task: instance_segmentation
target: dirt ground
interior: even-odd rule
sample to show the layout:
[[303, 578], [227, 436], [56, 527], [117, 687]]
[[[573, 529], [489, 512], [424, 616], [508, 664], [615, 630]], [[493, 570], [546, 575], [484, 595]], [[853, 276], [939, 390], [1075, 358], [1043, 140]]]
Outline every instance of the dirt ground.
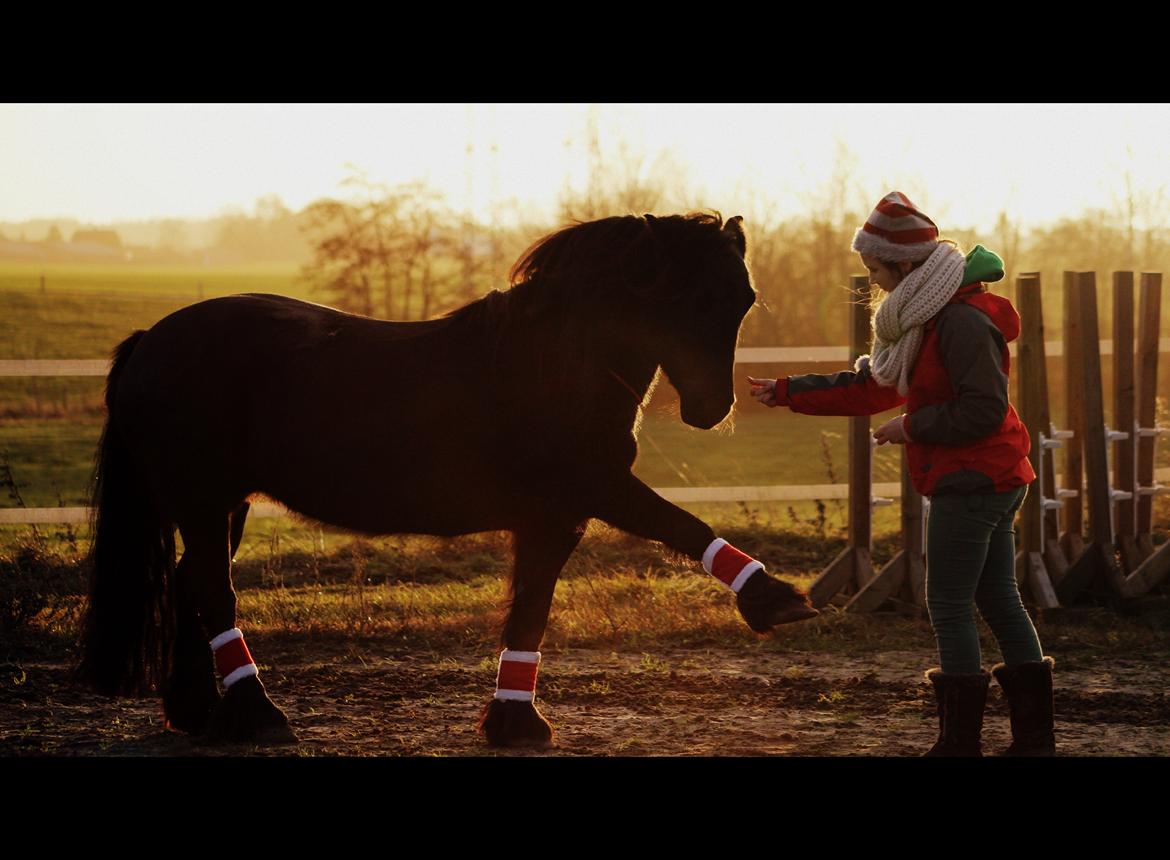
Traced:
[[[161, 704], [157, 699], [107, 700], [69, 686], [65, 662], [5, 663], [0, 681], [0, 756], [805, 756], [916, 756], [929, 746], [938, 731], [932, 697], [921, 673], [933, 664], [930, 650], [890, 652], [857, 658], [759, 649], [678, 649], [636, 654], [580, 650], [545, 653], [538, 686], [538, 706], [558, 731], [558, 746], [550, 750], [499, 750], [487, 747], [474, 729], [481, 709], [494, 689], [495, 658], [481, 653], [418, 653], [375, 643], [361, 646], [288, 641], [264, 643], [257, 651], [264, 683], [301, 738], [299, 744], [273, 747], [231, 746], [208, 747], [163, 728]], [[1165, 756], [1170, 754], [1170, 703], [1166, 691], [1170, 668], [1161, 660], [1081, 658], [1063, 669], [1057, 654], [1056, 715], [1059, 756]], [[993, 683], [985, 726], [985, 749], [990, 755], [1007, 745], [1009, 734], [1006, 703]]]

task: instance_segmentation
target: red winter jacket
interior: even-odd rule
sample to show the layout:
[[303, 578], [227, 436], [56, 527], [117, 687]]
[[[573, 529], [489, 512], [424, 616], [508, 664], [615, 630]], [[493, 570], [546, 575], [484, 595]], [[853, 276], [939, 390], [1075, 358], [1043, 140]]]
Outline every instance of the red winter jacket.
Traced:
[[1028, 459], [1031, 437], [1008, 400], [1009, 343], [1020, 333], [1020, 318], [1008, 299], [986, 292], [981, 282], [964, 285], [944, 308], [924, 326], [924, 341], [910, 373], [908, 397], [902, 397], [894, 387], [879, 386], [867, 367], [858, 372], [848, 371], [828, 375], [814, 374], [777, 379], [776, 396], [778, 405], [787, 405], [799, 413], [825, 415], [873, 415], [905, 403], [908, 465], [914, 486], [922, 495], [1001, 492], [1030, 483], [1036, 478]]

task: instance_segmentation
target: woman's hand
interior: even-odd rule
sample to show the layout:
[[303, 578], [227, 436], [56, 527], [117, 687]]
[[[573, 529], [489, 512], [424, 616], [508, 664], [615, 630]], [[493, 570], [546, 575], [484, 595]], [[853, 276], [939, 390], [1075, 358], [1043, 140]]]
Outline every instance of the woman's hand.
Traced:
[[756, 379], [749, 376], [748, 380], [751, 387], [751, 393], [754, 398], [764, 405], [770, 408], [777, 406], [776, 393], [776, 380], [772, 379]]
[[891, 419], [874, 431], [873, 436], [879, 445], [888, 443], [901, 444], [910, 441], [903, 422], [908, 417], [904, 414]]

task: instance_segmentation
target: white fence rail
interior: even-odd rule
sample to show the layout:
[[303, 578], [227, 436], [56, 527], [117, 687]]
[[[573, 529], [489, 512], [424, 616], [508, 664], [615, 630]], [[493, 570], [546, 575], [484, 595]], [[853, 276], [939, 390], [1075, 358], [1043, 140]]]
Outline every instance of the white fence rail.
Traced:
[[[848, 483], [768, 486], [714, 487], [664, 487], [654, 488], [663, 498], [678, 503], [755, 501], [760, 502], [825, 500], [848, 498]], [[735, 363], [828, 363], [845, 364], [850, 358], [849, 348], [837, 346], [806, 346], [802, 347], [747, 347], [736, 350]], [[62, 360], [23, 359], [19, 360], [0, 360], [0, 377], [63, 376], [106, 376], [110, 362], [104, 359], [86, 360]], [[88, 522], [89, 509], [85, 507], [53, 507], [49, 508], [0, 508], [0, 524], [78, 524]], [[290, 513], [278, 503], [260, 502], [252, 506], [249, 515], [255, 517], [279, 517]], [[888, 497], [900, 497], [901, 482], [873, 484], [873, 494]], [[1046, 355], [1050, 357], [1063, 355], [1063, 341], [1046, 341]], [[1156, 480], [1170, 480], [1170, 467], [1156, 470]], [[1101, 354], [1112, 354], [1112, 340], [1101, 340]], [[1170, 353], [1170, 338], [1160, 338], [1159, 352]], [[1015, 352], [1015, 343], [1009, 346]]]
[[[754, 501], [759, 502], [776, 502], [847, 499], [849, 487], [846, 483], [770, 486], [716, 487], [666, 487], [654, 488], [663, 498], [678, 503]], [[82, 524], [88, 522], [89, 509], [85, 507], [52, 507], [48, 508], [0, 508], [0, 525], [15, 524]], [[257, 502], [251, 506], [249, 517], [271, 518], [292, 515], [285, 507], [272, 502]], [[901, 482], [873, 483], [872, 490], [874, 495], [893, 498], [901, 496]], [[1156, 481], [1170, 481], [1170, 467], [1155, 470]]]

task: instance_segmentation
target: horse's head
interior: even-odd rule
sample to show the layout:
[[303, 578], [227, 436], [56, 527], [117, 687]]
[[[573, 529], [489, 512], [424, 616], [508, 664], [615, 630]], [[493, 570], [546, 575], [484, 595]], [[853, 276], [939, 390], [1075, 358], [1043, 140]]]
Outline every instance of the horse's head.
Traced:
[[635, 290], [644, 297], [644, 317], [656, 358], [680, 396], [682, 421], [705, 430], [717, 425], [728, 415], [734, 402], [733, 383], [734, 356], [740, 324], [757, 298], [745, 263], [746, 241], [740, 215], [722, 223], [720, 215], [699, 214], [658, 218], [646, 215], [646, 236], [632, 247], [625, 263]]
[[552, 398], [563, 396], [582, 409], [591, 401], [590, 389], [612, 391], [614, 373], [632, 389], [646, 386], [660, 365], [680, 395], [682, 420], [705, 430], [723, 421], [733, 405], [733, 360], [740, 323], [756, 298], [745, 263], [746, 242], [740, 217], [723, 222], [717, 212], [658, 217], [619, 216], [574, 225], [538, 240], [512, 269], [513, 297], [545, 344], [542, 362], [550, 382], [542, 396]]

